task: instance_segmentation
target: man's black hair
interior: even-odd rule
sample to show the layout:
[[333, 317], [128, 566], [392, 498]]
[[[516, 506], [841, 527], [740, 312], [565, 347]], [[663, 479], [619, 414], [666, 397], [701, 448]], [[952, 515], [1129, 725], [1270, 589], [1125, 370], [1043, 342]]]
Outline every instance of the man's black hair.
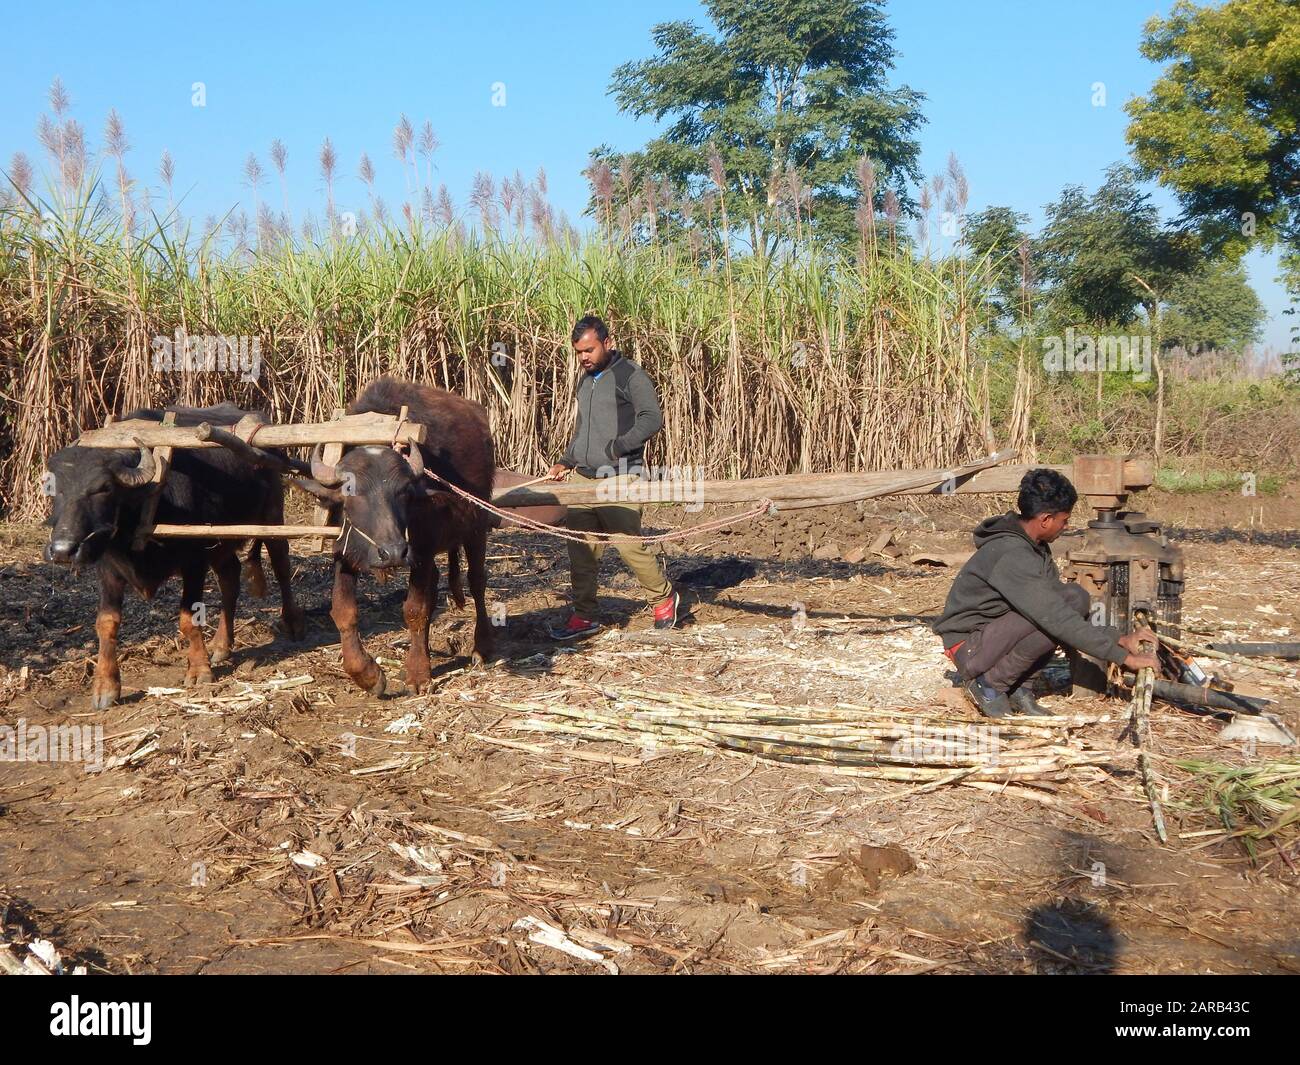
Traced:
[[1047, 468], [1037, 468], [1026, 473], [1019, 486], [1017, 505], [1019, 517], [1025, 521], [1044, 513], [1054, 513], [1072, 510], [1078, 498], [1077, 491], [1069, 480], [1058, 471]]
[[587, 332], [594, 331], [598, 340], [602, 343], [608, 339], [609, 331], [605, 321], [596, 315], [586, 315], [576, 322], [571, 335], [571, 341], [576, 344]]

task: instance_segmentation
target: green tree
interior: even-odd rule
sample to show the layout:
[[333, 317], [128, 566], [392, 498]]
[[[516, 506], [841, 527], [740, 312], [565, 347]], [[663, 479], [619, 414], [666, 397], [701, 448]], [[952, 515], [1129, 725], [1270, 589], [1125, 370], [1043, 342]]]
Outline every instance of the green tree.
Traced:
[[1215, 258], [1197, 271], [1177, 279], [1169, 288], [1164, 322], [1166, 342], [1193, 351], [1201, 349], [1220, 349], [1240, 352], [1246, 345], [1260, 341], [1266, 310], [1250, 285], [1243, 263]]
[[1006, 207], [994, 206], [968, 216], [962, 230], [962, 240], [976, 266], [976, 278], [984, 294], [984, 302], [992, 313], [993, 324], [1026, 317], [1025, 296], [1033, 287], [1032, 243], [1026, 228], [1030, 217]]
[[1160, 301], [1172, 283], [1192, 269], [1194, 246], [1185, 234], [1165, 227], [1149, 195], [1140, 188], [1134, 168], [1116, 164], [1107, 171], [1106, 180], [1090, 197], [1081, 186], [1068, 186], [1057, 201], [1046, 208], [1046, 223], [1035, 248], [1044, 278], [1051, 285], [1048, 309], [1054, 326], [1085, 323], [1128, 326], [1144, 311], [1153, 323]]
[[1266, 313], [1241, 264], [1222, 255], [1207, 254], [1190, 231], [1163, 223], [1149, 195], [1140, 188], [1137, 170], [1119, 164], [1108, 170], [1106, 181], [1091, 197], [1079, 186], [1066, 187], [1058, 201], [1047, 208], [1047, 222], [1035, 246], [1036, 260], [1050, 286], [1047, 309], [1053, 327], [1075, 324], [1126, 327], [1143, 316], [1162, 346], [1239, 348], [1258, 339]]
[[[1126, 327], [1143, 318], [1151, 340], [1156, 383], [1155, 451], [1158, 458], [1163, 450], [1165, 379], [1161, 350], [1174, 343], [1245, 342], [1258, 336], [1264, 313], [1241, 268], [1232, 268], [1220, 257], [1209, 257], [1192, 231], [1162, 223], [1158, 209], [1140, 186], [1137, 169], [1119, 164], [1109, 169], [1104, 184], [1090, 196], [1079, 186], [1066, 187], [1058, 201], [1048, 206], [1046, 224], [1035, 246], [1036, 256], [1049, 287], [1045, 318], [1054, 329], [1083, 323], [1105, 330]], [[1102, 384], [1098, 378], [1098, 403]]]
[[[919, 182], [917, 131], [924, 120], [919, 109], [924, 96], [906, 87], [890, 89], [886, 78], [894, 63], [893, 33], [877, 0], [704, 0], [715, 34], [683, 21], [658, 24], [652, 32], [657, 55], [616, 69], [610, 89], [622, 112], [671, 123], [639, 152], [617, 157], [604, 146], [593, 151], [593, 198], [588, 210], [606, 222], [628, 206], [634, 222], [650, 209], [643, 192], [648, 183], [666, 179], [679, 200], [673, 212], [677, 217], [708, 215], [720, 229], [746, 231], [755, 250], [770, 251], [781, 236], [808, 226], [834, 240], [852, 239], [859, 194], [888, 213], [911, 210], [907, 181]], [[659, 206], [665, 201], [661, 189], [652, 193]]]
[[1286, 245], [1283, 261], [1288, 287], [1300, 292], [1300, 4], [1295, 0], [1230, 0], [1215, 8], [1178, 0], [1166, 18], [1155, 17], [1147, 23], [1141, 50], [1146, 59], [1169, 64], [1146, 96], [1133, 99], [1126, 108], [1132, 120], [1126, 133], [1135, 157], [1144, 170], [1176, 193], [1188, 218], [1196, 222], [1206, 242], [1237, 257], [1255, 235], [1270, 245], [1279, 240]]

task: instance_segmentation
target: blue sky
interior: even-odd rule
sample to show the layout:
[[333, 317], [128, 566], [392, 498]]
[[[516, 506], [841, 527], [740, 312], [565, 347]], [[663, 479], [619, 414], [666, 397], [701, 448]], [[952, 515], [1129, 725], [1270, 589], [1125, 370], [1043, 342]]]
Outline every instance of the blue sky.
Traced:
[[[340, 159], [336, 197], [341, 209], [366, 206], [356, 162], [364, 149], [376, 165], [379, 190], [392, 208], [401, 202], [406, 187], [391, 148], [391, 132], [402, 111], [417, 125], [429, 118], [441, 140], [435, 182], [446, 182], [458, 206], [464, 206], [475, 170], [502, 175], [547, 169], [552, 202], [576, 220], [587, 197], [582, 172], [589, 149], [601, 142], [632, 150], [651, 134], [650, 126], [619, 114], [606, 92], [612, 70], [623, 61], [650, 55], [650, 26], [672, 19], [707, 20], [701, 5], [690, 0], [658, 0], [654, 3], [479, 1], [471, 5], [383, 0], [371, 7], [336, 3], [181, 5], [173, 3], [61, 3], [56, 23], [48, 6], [10, 4], [4, 18], [10, 44], [0, 75], [0, 161], [18, 149], [40, 159], [35, 129], [52, 77], [61, 75], [93, 147], [98, 145], [110, 106], [122, 115], [132, 147], [127, 167], [139, 181], [161, 189], [156, 166], [164, 147], [173, 154], [184, 212], [198, 217], [252, 202], [241, 171], [250, 150], [270, 173], [268, 148], [277, 136], [287, 145], [290, 209], [322, 211], [323, 193], [315, 162], [323, 137], [330, 136]], [[1158, 71], [1137, 53], [1143, 22], [1170, 5], [1149, 0], [1098, 0], [1091, 4], [915, 0], [887, 6], [900, 55], [894, 79], [926, 94], [921, 160], [927, 175], [944, 169], [950, 150], [960, 158], [971, 186], [971, 210], [1007, 204], [1041, 222], [1043, 208], [1067, 183], [1095, 187], [1107, 165], [1126, 157], [1124, 101], [1147, 90]], [[1289, 322], [1273, 256], [1258, 254], [1248, 260], [1252, 281], [1271, 314], [1265, 343], [1286, 348]], [[206, 107], [191, 106], [191, 84], [206, 84]], [[494, 82], [505, 84], [506, 106], [492, 106]], [[1092, 105], [1096, 82], [1105, 83], [1106, 106]], [[280, 202], [274, 179], [262, 194]]]

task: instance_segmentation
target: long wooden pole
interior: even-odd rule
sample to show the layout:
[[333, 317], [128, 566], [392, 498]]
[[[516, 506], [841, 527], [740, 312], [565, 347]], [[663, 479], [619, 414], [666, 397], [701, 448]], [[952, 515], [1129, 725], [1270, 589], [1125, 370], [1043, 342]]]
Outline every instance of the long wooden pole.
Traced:
[[151, 535], [158, 538], [233, 539], [268, 538], [290, 538], [316, 536], [333, 538], [339, 535], [340, 527], [324, 525], [260, 525], [256, 524], [216, 525], [187, 525], [162, 523], [154, 526]]
[[[345, 415], [331, 422], [281, 425], [267, 424], [258, 428], [253, 442], [257, 448], [305, 446], [335, 442], [347, 445], [379, 445], [400, 442], [425, 443], [428, 428], [419, 422], [401, 421], [393, 415], [381, 414]], [[166, 426], [153, 421], [129, 420], [84, 432], [76, 442], [78, 446], [97, 448], [125, 448], [166, 446], [184, 449], [222, 447], [218, 440], [201, 438], [198, 427]]]
[[[1004, 452], [974, 463], [945, 470], [790, 475], [732, 481], [702, 481], [693, 485], [669, 481], [632, 482], [625, 499], [642, 503], [756, 503], [766, 498], [775, 501], [779, 509], [796, 510], [894, 494], [1003, 493], [1015, 491], [1028, 467], [1001, 464], [1012, 454]], [[157, 525], [151, 534], [158, 538], [239, 539], [257, 538], [338, 537], [339, 528], [323, 524], [318, 517], [316, 524], [275, 526], [261, 525]], [[500, 493], [492, 499], [496, 506], [514, 508], [601, 502], [609, 487], [598, 484], [573, 485], [558, 483], [532, 488], [516, 487]], [[1150, 463], [1128, 459], [1123, 466], [1123, 486], [1135, 490], [1151, 483]], [[1072, 466], [1052, 467], [1069, 475]], [[260, 431], [256, 443], [264, 444]]]
[[[688, 482], [669, 480], [632, 483], [621, 499], [644, 504], [757, 502], [766, 497], [776, 501], [815, 500], [817, 506], [854, 500], [911, 475], [910, 471], [881, 471], [864, 473], [799, 474], [736, 480], [708, 480]], [[1016, 492], [1022, 477], [1033, 467], [1026, 465], [996, 465], [953, 479], [948, 475], [962, 469], [915, 471], [918, 486], [896, 489], [889, 494], [937, 495]], [[595, 503], [601, 500], [601, 485], [555, 483], [526, 489], [514, 488], [493, 497], [496, 505], [510, 508]], [[1128, 459], [1124, 464], [1124, 485], [1129, 491], [1147, 487], [1154, 481], [1149, 462]], [[1047, 467], [1071, 476], [1072, 465]]]
[[235, 433], [204, 423], [197, 427], [196, 434], [201, 441], [214, 441], [231, 450], [247, 462], [258, 468], [275, 470], [281, 473], [294, 473], [307, 475], [311, 472], [309, 464], [300, 459], [289, 458], [276, 451], [270, 451], [250, 445]]
[[1016, 452], [1008, 451], [992, 455], [981, 461], [942, 471], [928, 471], [906, 476], [899, 475], [889, 483], [868, 488], [857, 486], [841, 494], [828, 497], [822, 496], [798, 498], [778, 503], [778, 510], [794, 510], [859, 501], [908, 491], [927, 490], [954, 492], [958, 484], [984, 469], [990, 468], [1015, 457]]

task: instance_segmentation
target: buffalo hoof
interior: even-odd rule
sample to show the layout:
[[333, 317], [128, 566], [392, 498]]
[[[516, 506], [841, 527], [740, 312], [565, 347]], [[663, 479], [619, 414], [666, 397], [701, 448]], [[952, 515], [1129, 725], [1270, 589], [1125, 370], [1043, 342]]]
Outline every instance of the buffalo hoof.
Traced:
[[107, 710], [120, 699], [120, 687], [116, 686], [109, 687], [92, 690], [90, 703], [92, 710], [99, 711]]
[[484, 666], [486, 661], [485, 656], [479, 651], [475, 649], [470, 658], [471, 667], [476, 668]]
[[369, 694], [376, 698], [382, 697], [385, 693], [386, 689], [386, 678], [383, 670], [377, 669], [377, 678], [375, 682], [366, 688]]
[[282, 615], [282, 624], [285, 632], [291, 640], [300, 641], [304, 639], [306, 633], [305, 614], [302, 608], [296, 607], [290, 611], [285, 611]]
[[231, 656], [231, 649], [223, 647], [213, 647], [210, 653], [210, 660], [212, 665], [219, 665], [228, 661]]
[[431, 673], [430, 664], [427, 656], [412, 659], [408, 657], [403, 670], [405, 689], [412, 694], [421, 694], [429, 686], [431, 679]]
[[206, 667], [200, 670], [190, 670], [186, 675], [183, 682], [185, 687], [194, 687], [200, 685], [212, 684], [214, 678], [211, 669]]

